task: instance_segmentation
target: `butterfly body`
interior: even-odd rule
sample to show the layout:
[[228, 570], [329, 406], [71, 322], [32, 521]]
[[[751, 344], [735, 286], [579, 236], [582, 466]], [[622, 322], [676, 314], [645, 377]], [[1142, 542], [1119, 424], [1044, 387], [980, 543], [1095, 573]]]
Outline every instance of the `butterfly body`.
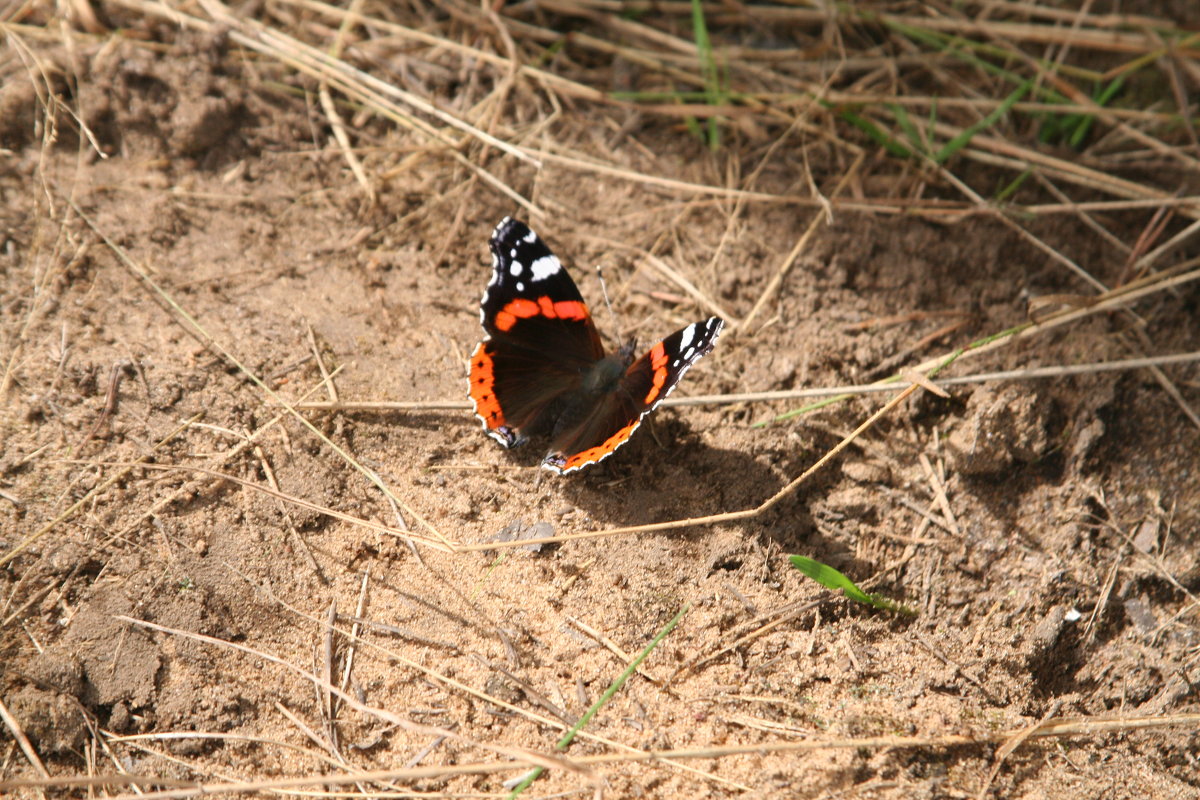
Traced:
[[470, 362], [469, 395], [486, 432], [505, 447], [519, 446], [531, 436], [550, 435], [550, 448], [541, 465], [557, 473], [569, 473], [604, 459], [628, 440], [645, 415], [663, 400], [691, 365], [710, 350], [724, 323], [716, 316], [688, 326], [665, 338], [636, 360], [632, 343], [611, 354], [606, 353], [587, 307], [572, 279], [542, 240], [523, 223], [506, 217], [495, 229], [489, 243], [493, 256], [493, 273], [481, 302], [481, 323], [488, 336], [476, 347]]

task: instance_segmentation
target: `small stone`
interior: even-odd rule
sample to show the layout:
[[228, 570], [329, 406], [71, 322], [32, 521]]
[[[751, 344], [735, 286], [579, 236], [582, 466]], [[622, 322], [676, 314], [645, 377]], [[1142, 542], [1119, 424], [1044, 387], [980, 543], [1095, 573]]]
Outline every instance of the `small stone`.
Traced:
[[979, 389], [971, 396], [967, 406], [968, 417], [951, 432], [947, 440], [947, 447], [957, 471], [971, 475], [993, 475], [1002, 473], [1017, 464], [1033, 462], [1047, 453], [1052, 444], [1047, 430], [1051, 411], [1050, 400], [1028, 390], [1015, 387], [1007, 387], [997, 391]]
[[1037, 659], [1042, 657], [1056, 645], [1062, 634], [1067, 610], [1066, 604], [1053, 606], [1037, 624], [1029, 635], [1028, 642], [1030, 650], [1029, 659]]
[[851, 461], [843, 465], [842, 470], [846, 477], [859, 483], [889, 484], [891, 480], [891, 473], [887, 466], [876, 462]]
[[1158, 518], [1153, 518], [1142, 521], [1132, 539], [1133, 546], [1144, 553], [1150, 553], [1156, 549], [1158, 542], [1160, 524]]
[[[500, 542], [516, 541], [523, 539], [536, 539], [552, 537], [555, 533], [553, 525], [547, 522], [539, 522], [527, 526], [522, 519], [518, 519], [499, 531], [493, 540]], [[543, 548], [543, 543], [533, 543], [520, 548], [534, 552], [540, 552]]]
[[43, 754], [78, 753], [86, 737], [87, 729], [77, 699], [31, 686], [24, 686], [5, 698], [11, 714], [30, 741]]
[[1158, 627], [1158, 620], [1144, 594], [1143, 596], [1126, 600], [1124, 604], [1125, 613], [1142, 634], [1149, 633]]

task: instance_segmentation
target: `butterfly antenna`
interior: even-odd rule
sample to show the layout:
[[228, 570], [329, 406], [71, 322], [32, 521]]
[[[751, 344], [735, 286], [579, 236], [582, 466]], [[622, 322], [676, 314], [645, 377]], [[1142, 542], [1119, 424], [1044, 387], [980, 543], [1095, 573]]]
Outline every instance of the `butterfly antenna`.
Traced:
[[[613, 310], [607, 290], [603, 272], [603, 267], [598, 264], [595, 268], [600, 284], [605, 304], [609, 314], [612, 325], [612, 329], [619, 333], [620, 329], [618, 320]], [[616, 341], [620, 341], [619, 335]]]

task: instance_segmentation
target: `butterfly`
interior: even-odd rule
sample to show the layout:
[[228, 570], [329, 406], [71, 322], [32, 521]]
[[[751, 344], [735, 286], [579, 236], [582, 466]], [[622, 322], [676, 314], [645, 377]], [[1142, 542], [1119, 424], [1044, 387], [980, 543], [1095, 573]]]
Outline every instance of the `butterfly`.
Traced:
[[494, 229], [489, 244], [493, 257], [493, 273], [481, 300], [480, 320], [487, 337], [474, 349], [469, 366], [469, 396], [486, 433], [508, 449], [522, 444], [531, 436], [549, 435], [550, 444], [541, 466], [559, 474], [570, 473], [605, 459], [628, 440], [646, 416], [671, 392], [687, 370], [712, 348], [725, 323], [718, 316], [695, 322], [664, 338], [635, 360], [633, 342], [607, 355], [590, 313], [575, 284], [556, 257], [538, 235], [521, 222], [506, 216]]

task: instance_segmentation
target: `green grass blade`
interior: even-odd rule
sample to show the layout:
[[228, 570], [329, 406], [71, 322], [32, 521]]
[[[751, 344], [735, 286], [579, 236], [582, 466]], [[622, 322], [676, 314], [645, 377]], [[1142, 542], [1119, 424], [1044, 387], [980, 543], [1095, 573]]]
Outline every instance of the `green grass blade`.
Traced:
[[565, 46], [567, 40], [565, 36], [549, 44], [539, 56], [535, 62], [536, 67], [546, 67]]
[[942, 147], [934, 157], [935, 162], [939, 164], [944, 162], [968, 144], [973, 137], [982, 130], [990, 127], [1005, 114], [1028, 93], [1032, 85], [1032, 81], [1027, 79], [1011, 93], [994, 109], [983, 119], [965, 129]]
[[923, 136], [912, 121], [904, 107], [899, 105], [889, 104], [888, 107], [892, 112], [897, 124], [906, 137], [907, 137], [915, 150], [922, 151], [926, 149]]
[[913, 610], [878, 595], [865, 593], [845, 575], [832, 567], [804, 556], [793, 555], [788, 557], [794, 567], [809, 578], [834, 591], [840, 590], [850, 599], [881, 609], [909, 615], [916, 615]]
[[[721, 85], [719, 72], [708, 31], [701, 0], [691, 0], [693, 30], [705, 88], [706, 102], [715, 106], [721, 104]], [[719, 126], [716, 117], [709, 117], [705, 126], [705, 138], [710, 148], [715, 150], [719, 145]]]
[[811, 579], [832, 590], [842, 590], [847, 597], [862, 603], [873, 604], [869, 595], [858, 588], [852, 581], [839, 571], [825, 564], [803, 556], [793, 555], [788, 557], [794, 567]]
[[1022, 172], [999, 191], [993, 198], [993, 202], [1000, 204], [1006, 202], [1024, 183], [1027, 179], [1033, 175], [1033, 169], [1027, 169]]
[[685, 103], [706, 103], [710, 97], [706, 91], [634, 91], [609, 91], [608, 96], [614, 99], [632, 102], [653, 103], [664, 103], [668, 102]]
[[[580, 719], [564, 735], [556, 744], [556, 750], [564, 752], [575, 736], [621, 688], [628, 679], [648, 656], [684, 618], [690, 609], [690, 604], [684, 606], [656, 635], [637, 657], [633, 659], [627, 667]], [[518, 796], [544, 772], [544, 768], [539, 766], [533, 769], [527, 777], [513, 789], [509, 796], [510, 800]]]
[[691, 0], [693, 31], [701, 64], [702, 74], [706, 87], [712, 88], [716, 82], [716, 71], [711, 42], [708, 32], [701, 0]]
[[[1095, 115], [1081, 115], [1082, 118], [1068, 139], [1068, 144], [1072, 149], [1079, 150], [1086, 138], [1095, 120]], [[1093, 100], [1101, 107], [1105, 107], [1125, 84], [1124, 74], [1110, 82]]]
[[[954, 57], [991, 75], [1005, 79], [1014, 85], [1020, 84], [1024, 79], [1016, 73], [975, 54], [979, 53], [1004, 61], [1012, 60], [1013, 52], [1000, 47], [938, 32], [911, 26], [883, 16], [880, 20], [886, 27], [911, 39], [917, 44], [924, 45], [943, 53]], [[1064, 65], [1042, 59], [1035, 59], [1034, 63], [1041, 69], [1051, 73], [1061, 73], [1070, 71], [1075, 78], [1086, 80], [1100, 80], [1100, 74], [1092, 70], [1070, 70]], [[1037, 87], [1037, 96], [1045, 99], [1049, 102], [1064, 103], [1070, 102], [1066, 96], [1049, 86], [1041, 85]]]
[[891, 155], [902, 158], [912, 157], [913, 153], [898, 140], [886, 132], [870, 120], [846, 108], [837, 107], [825, 101], [821, 101], [824, 106], [834, 111], [846, 121], [863, 132], [878, 144], [887, 150]]

